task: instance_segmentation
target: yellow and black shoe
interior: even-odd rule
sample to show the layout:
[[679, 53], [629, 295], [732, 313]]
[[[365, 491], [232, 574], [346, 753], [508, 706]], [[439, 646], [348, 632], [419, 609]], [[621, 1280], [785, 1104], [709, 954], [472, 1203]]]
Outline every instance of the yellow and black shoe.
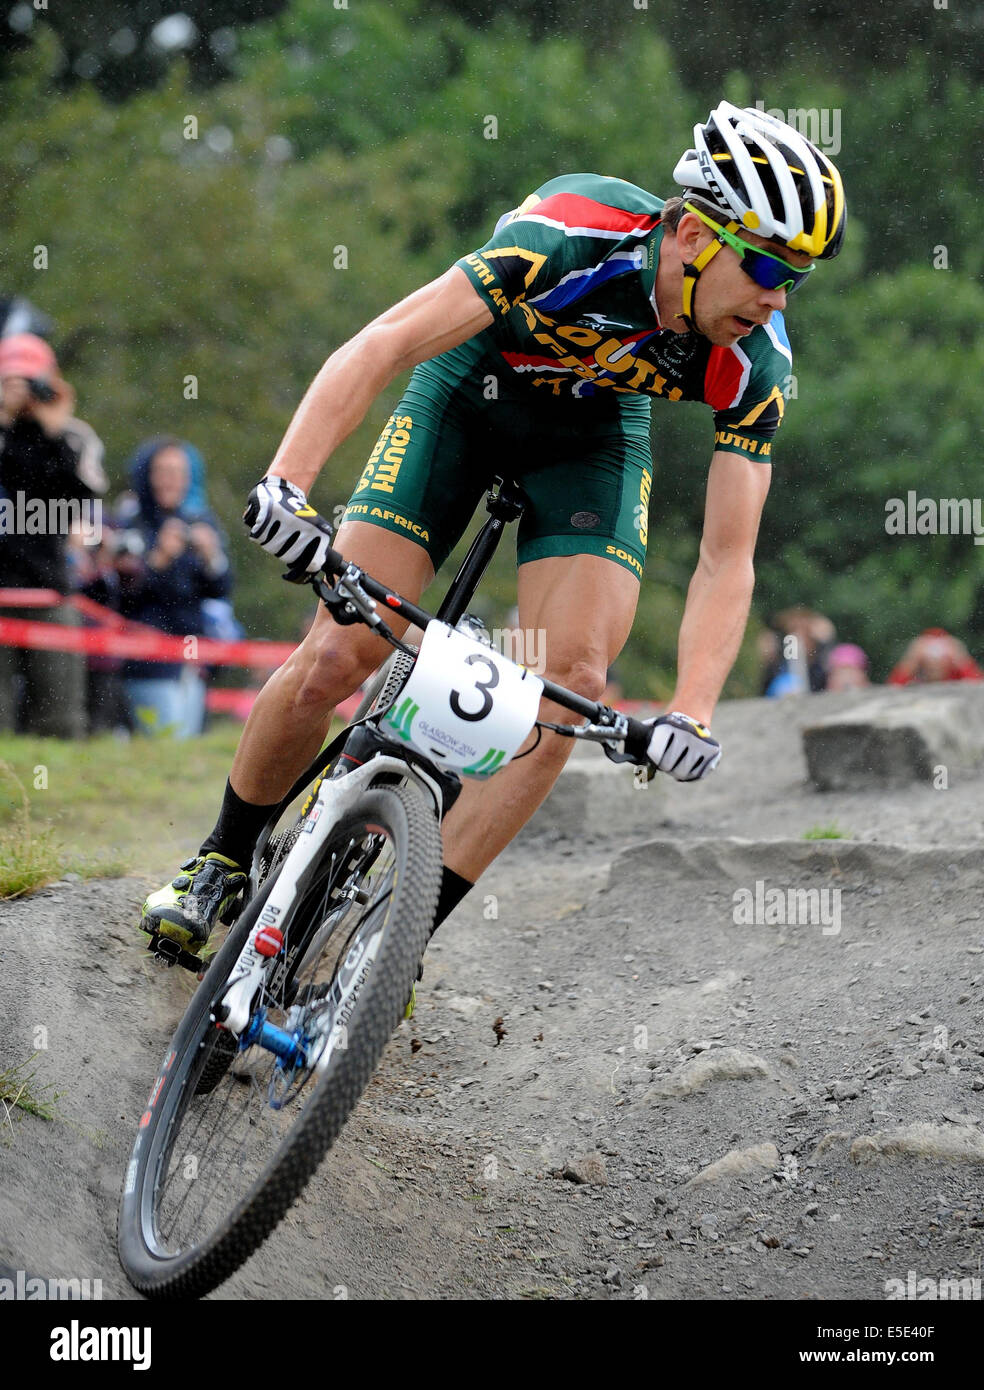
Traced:
[[216, 921], [231, 922], [242, 899], [248, 877], [236, 862], [214, 851], [185, 861], [181, 866], [181, 873], [168, 885], [150, 895], [143, 906], [140, 926], [144, 931], [172, 939], [190, 954], [198, 954], [204, 946]]

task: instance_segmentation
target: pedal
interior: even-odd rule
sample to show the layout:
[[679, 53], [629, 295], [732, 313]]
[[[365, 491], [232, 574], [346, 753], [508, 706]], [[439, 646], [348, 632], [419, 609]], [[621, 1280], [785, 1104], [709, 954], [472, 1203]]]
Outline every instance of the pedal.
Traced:
[[160, 965], [169, 969], [177, 964], [195, 974], [202, 979], [210, 963], [187, 951], [177, 942], [158, 933], [151, 933], [148, 949]]

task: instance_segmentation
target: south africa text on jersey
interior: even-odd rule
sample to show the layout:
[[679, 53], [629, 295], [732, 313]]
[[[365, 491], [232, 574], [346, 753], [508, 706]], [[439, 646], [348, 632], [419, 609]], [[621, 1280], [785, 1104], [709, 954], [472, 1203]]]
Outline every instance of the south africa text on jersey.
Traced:
[[383, 429], [366, 464], [355, 490], [357, 494], [367, 488], [373, 491], [392, 493], [411, 435], [413, 424], [412, 417], [408, 415], [397, 417], [391, 415]]
[[370, 517], [379, 521], [390, 522], [393, 526], [405, 529], [427, 543], [430, 539], [429, 531], [424, 527], [399, 513], [376, 506], [370, 507], [368, 503], [352, 503], [346, 509], [343, 516], [343, 521], [358, 520], [362, 517]]

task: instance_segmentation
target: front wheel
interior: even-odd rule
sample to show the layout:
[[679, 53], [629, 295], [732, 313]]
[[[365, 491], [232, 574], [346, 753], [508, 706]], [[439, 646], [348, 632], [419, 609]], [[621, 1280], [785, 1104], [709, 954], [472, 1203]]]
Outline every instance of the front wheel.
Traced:
[[[237, 1040], [217, 1023], [221, 1002], [243, 947], [280, 873], [270, 878], [240, 918], [207, 972], [168, 1049], [140, 1124], [125, 1182], [117, 1224], [121, 1265], [136, 1288], [153, 1297], [202, 1296], [228, 1278], [263, 1242], [303, 1190], [359, 1099], [405, 1009], [436, 912], [442, 861], [439, 823], [420, 790], [411, 786], [368, 789], [332, 827], [307, 883], [281, 923], [285, 946], [253, 1002], [250, 1023]], [[296, 1040], [285, 1053], [284, 1038]]]

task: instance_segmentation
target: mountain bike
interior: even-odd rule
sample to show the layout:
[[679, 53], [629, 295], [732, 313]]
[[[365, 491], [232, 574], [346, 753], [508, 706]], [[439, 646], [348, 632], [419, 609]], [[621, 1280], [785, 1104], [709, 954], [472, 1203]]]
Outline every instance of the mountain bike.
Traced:
[[[442, 870], [441, 822], [460, 792], [463, 777], [487, 778], [512, 761], [535, 728], [598, 743], [609, 758], [653, 772], [645, 754], [652, 731], [647, 725], [541, 678], [494, 650], [480, 624], [465, 612], [507, 524], [523, 512], [522, 489], [497, 477], [486, 501], [489, 514], [435, 616], [401, 597], [331, 549], [322, 574], [285, 576], [312, 586], [338, 623], [365, 623], [394, 647], [394, 656], [368, 712], [325, 747], [283, 799], [260, 836], [250, 869], [250, 898], [210, 963], [182, 953], [165, 957], [200, 973], [201, 981], [166, 1052], [139, 1123], [119, 1205], [118, 1248], [123, 1269], [136, 1288], [154, 1297], [203, 1296], [228, 1278], [266, 1239], [304, 1189], [363, 1093], [408, 1005], [433, 925]], [[587, 722], [560, 725], [537, 718], [542, 695]], [[407, 619], [424, 633], [419, 649], [397, 637], [385, 621], [391, 613]]]

